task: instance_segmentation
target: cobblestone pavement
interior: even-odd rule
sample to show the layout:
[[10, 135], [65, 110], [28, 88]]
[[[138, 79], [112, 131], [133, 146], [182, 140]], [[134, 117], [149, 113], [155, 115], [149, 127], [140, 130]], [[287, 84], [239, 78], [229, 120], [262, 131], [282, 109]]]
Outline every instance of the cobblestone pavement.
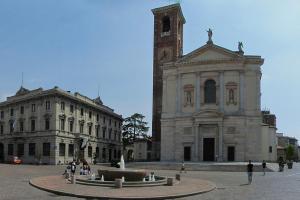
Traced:
[[[296, 163], [291, 171], [286, 169], [283, 173], [275, 172], [270, 172], [263, 176], [262, 173], [254, 173], [253, 182], [251, 185], [247, 185], [247, 178], [246, 173], [240, 172], [219, 172], [195, 171], [183, 173], [182, 176], [205, 179], [215, 182], [217, 186], [217, 189], [211, 192], [182, 199], [200, 200], [225, 200], [229, 199], [236, 200], [255, 200], [259, 199], [266, 200], [300, 200], [300, 163]], [[30, 178], [51, 175], [55, 175], [63, 173], [65, 166], [54, 166], [12, 165], [0, 164], [0, 200], [14, 200], [18, 199], [27, 200], [79, 200], [78, 198], [60, 196], [39, 190], [29, 185]], [[159, 171], [155, 171], [156, 174], [162, 175], [173, 176], [179, 172], [173, 171], [161, 170]], [[93, 166], [92, 170], [100, 167]]]

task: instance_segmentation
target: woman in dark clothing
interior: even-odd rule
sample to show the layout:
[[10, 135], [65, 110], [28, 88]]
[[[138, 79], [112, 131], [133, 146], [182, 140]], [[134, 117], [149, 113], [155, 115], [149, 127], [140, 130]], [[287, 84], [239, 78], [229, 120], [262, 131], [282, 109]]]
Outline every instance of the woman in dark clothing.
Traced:
[[249, 162], [247, 166], [248, 180], [248, 184], [251, 184], [252, 182], [253, 168], [253, 163], [252, 165], [251, 160], [249, 160]]

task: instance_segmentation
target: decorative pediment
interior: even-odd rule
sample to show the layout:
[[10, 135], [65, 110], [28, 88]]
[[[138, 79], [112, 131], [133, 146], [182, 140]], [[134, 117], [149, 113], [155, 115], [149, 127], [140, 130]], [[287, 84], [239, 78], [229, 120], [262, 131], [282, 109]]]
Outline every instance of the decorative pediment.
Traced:
[[222, 113], [217, 111], [218, 110], [203, 110], [205, 111], [201, 111], [195, 114], [193, 117], [198, 118], [222, 118], [223, 116], [223, 114]]
[[180, 59], [177, 62], [177, 63], [194, 62], [208, 61], [223, 60], [230, 60], [234, 59], [243, 58], [243, 55], [237, 52], [212, 44], [211, 45], [207, 44], [199, 48], [184, 56]]

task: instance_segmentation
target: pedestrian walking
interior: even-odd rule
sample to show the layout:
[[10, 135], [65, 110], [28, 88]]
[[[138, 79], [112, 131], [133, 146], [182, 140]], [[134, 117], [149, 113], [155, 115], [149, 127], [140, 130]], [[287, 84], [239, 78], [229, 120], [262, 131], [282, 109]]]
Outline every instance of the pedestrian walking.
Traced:
[[185, 165], [184, 161], [182, 161], [181, 170], [180, 168], [180, 173], [185, 172], [186, 174]]
[[265, 177], [266, 172], [265, 174], [266, 168], [266, 164], [265, 160], [263, 160], [262, 165], [263, 174]]
[[248, 181], [249, 186], [252, 182], [253, 168], [253, 163], [252, 165], [251, 160], [249, 160], [249, 162], [247, 166], [248, 180]]
[[72, 176], [75, 174], [76, 170], [76, 164], [74, 159], [73, 162], [71, 164], [71, 172]]

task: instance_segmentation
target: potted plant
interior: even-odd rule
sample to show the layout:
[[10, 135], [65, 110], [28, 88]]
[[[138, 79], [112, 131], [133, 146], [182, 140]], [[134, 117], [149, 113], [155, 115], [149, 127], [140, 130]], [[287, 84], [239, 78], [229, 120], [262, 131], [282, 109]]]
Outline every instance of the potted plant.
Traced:
[[292, 145], [288, 145], [288, 147], [286, 149], [286, 156], [288, 169], [292, 169], [293, 165], [293, 160], [292, 160], [294, 156], [294, 147]]

